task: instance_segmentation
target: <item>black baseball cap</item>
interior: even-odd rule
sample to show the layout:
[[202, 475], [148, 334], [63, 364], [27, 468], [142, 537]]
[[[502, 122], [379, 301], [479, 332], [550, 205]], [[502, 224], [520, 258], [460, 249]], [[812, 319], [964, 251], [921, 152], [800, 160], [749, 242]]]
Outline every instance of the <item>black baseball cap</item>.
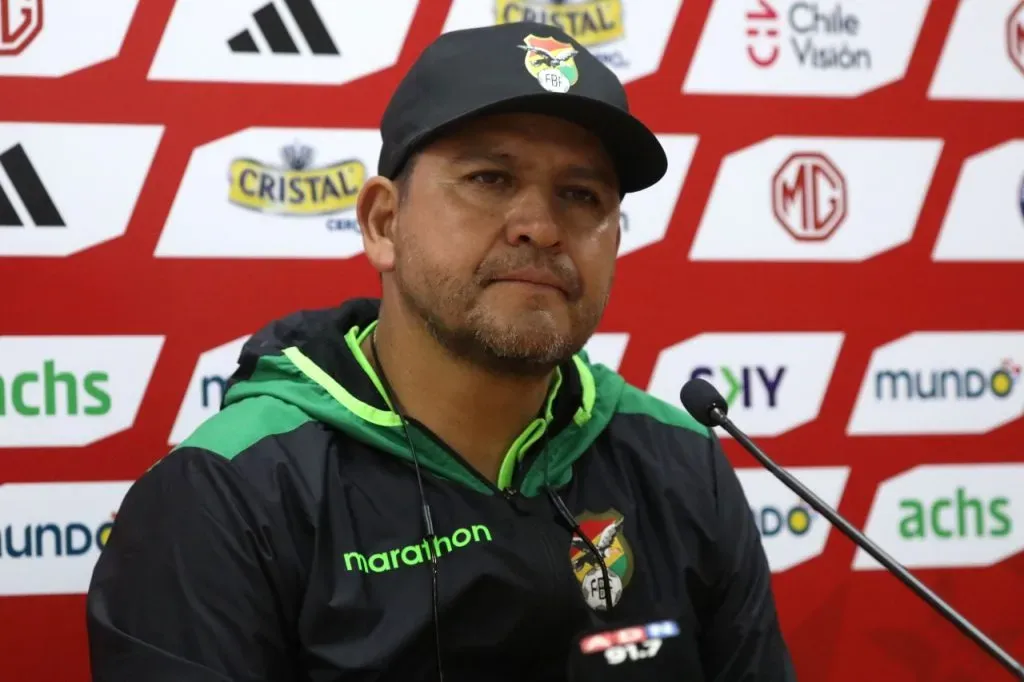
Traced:
[[550, 25], [531, 22], [516, 22], [454, 31], [442, 34], [421, 53], [392, 95], [381, 121], [382, 144], [377, 173], [394, 180], [413, 153], [457, 124], [481, 115], [503, 113], [536, 113], [560, 117], [586, 128], [602, 141], [613, 161], [623, 194], [644, 189], [659, 181], [668, 167], [665, 152], [655, 134], [630, 113], [625, 90], [615, 73], [567, 33]]

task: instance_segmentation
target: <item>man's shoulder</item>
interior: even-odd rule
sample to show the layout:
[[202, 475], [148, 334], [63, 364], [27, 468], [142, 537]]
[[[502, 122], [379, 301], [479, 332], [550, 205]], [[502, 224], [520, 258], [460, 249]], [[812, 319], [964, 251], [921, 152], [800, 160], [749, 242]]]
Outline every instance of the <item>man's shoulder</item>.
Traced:
[[597, 387], [606, 386], [614, 388], [614, 417], [634, 418], [625, 420], [644, 423], [650, 428], [672, 432], [682, 430], [684, 439], [695, 438], [706, 439], [710, 436], [708, 428], [696, 421], [689, 413], [670, 403], [649, 393], [625, 380], [621, 375], [605, 366], [598, 364], [590, 366]]
[[294, 433], [307, 425], [317, 423], [314, 418], [299, 408], [275, 397], [267, 395], [251, 397], [228, 405], [199, 425], [175, 450], [191, 449], [204, 451], [228, 461], [233, 460], [268, 440]]

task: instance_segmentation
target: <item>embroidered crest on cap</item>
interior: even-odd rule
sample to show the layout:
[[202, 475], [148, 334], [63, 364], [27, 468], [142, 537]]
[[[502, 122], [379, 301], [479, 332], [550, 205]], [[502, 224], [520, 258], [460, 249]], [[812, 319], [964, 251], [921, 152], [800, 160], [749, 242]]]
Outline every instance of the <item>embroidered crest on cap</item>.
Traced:
[[543, 88], [551, 92], [565, 93], [577, 82], [579, 74], [574, 58], [579, 53], [571, 44], [562, 42], [550, 37], [540, 37], [530, 34], [524, 38], [524, 44], [517, 46], [526, 51], [524, 63], [528, 72], [535, 77]]

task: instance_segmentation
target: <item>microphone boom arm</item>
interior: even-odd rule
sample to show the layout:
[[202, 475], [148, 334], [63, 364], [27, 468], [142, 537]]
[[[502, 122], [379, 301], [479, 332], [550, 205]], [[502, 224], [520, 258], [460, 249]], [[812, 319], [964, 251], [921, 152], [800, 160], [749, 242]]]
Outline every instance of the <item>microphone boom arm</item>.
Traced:
[[857, 545], [873, 557], [920, 597], [1020, 680], [1024, 680], [1024, 667], [987, 636], [909, 572], [905, 567], [878, 546], [788, 472], [773, 461], [748, 437], [736, 427], [720, 407], [713, 406], [708, 410], [712, 420], [738, 441], [767, 469], [778, 479], [823, 516]]

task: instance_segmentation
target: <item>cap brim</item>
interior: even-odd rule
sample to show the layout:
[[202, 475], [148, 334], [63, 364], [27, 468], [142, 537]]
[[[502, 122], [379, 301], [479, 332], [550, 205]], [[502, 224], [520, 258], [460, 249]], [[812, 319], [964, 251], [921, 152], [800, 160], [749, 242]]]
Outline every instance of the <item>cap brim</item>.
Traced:
[[[575, 123], [588, 130], [601, 140], [611, 158], [620, 182], [620, 190], [623, 194], [640, 191], [657, 183], [667, 171], [667, 157], [659, 139], [643, 123], [629, 113], [610, 104], [589, 97], [567, 93], [548, 93], [544, 92], [517, 96], [467, 110], [434, 128], [426, 137], [433, 138], [458, 124], [483, 115], [503, 113], [533, 113], [553, 116]], [[416, 146], [421, 146], [426, 140], [416, 140]]]

